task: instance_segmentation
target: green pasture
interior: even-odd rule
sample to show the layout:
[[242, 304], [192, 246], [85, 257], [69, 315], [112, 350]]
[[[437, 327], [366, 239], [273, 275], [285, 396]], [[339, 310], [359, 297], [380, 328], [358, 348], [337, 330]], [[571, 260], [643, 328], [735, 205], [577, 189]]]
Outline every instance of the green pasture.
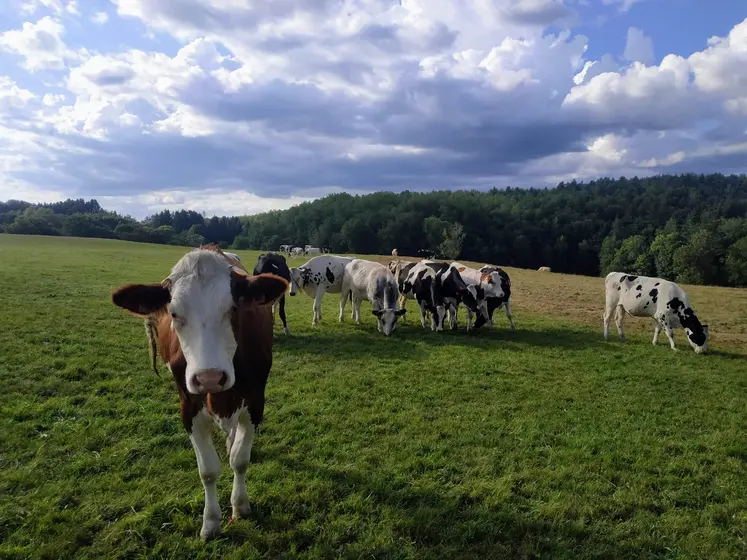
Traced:
[[[434, 333], [421, 328], [411, 301], [406, 324], [387, 339], [380, 333], [366, 303], [361, 326], [337, 323], [338, 295], [324, 298], [322, 325], [311, 328], [312, 299], [303, 294], [288, 299], [289, 338], [276, 325], [275, 360], [268, 384], [265, 420], [257, 436], [247, 479], [253, 515], [229, 525], [231, 476], [222, 441], [216, 446], [224, 461], [218, 490], [226, 524], [222, 538], [204, 545], [198, 537], [204, 500], [194, 454], [179, 421], [177, 396], [165, 367], [157, 378], [149, 368], [143, 322], [110, 304], [109, 293], [122, 283], [160, 281], [187, 249], [116, 241], [0, 235], [0, 558], [403, 558], [422, 559], [497, 558], [685, 558], [730, 559], [747, 557], [747, 363], [744, 349], [747, 302], [745, 291], [698, 287], [692, 301], [713, 332], [713, 353], [698, 357], [678, 331], [679, 352], [651, 345], [652, 324], [629, 320], [629, 343], [602, 339], [603, 280], [513, 270], [515, 334], [499, 311], [495, 331]], [[246, 265], [252, 268], [257, 252], [239, 251]]]

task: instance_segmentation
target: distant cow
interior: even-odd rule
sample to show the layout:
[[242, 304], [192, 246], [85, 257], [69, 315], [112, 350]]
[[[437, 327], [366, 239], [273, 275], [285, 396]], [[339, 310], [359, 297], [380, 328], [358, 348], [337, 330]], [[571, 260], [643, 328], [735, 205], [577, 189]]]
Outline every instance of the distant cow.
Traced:
[[678, 285], [665, 279], [631, 275], [618, 272], [611, 272], [605, 278], [606, 304], [604, 318], [604, 337], [608, 340], [610, 323], [614, 313], [620, 339], [624, 342], [623, 322], [626, 313], [632, 316], [653, 318], [655, 325], [653, 344], [657, 345], [660, 332], [663, 328], [669, 340], [671, 349], [676, 350], [672, 328], [684, 328], [689, 343], [698, 354], [706, 352], [709, 334], [708, 325], [702, 324], [691, 307], [686, 294]]
[[281, 253], [284, 253], [289, 255], [292, 249], [292, 245], [281, 245], [279, 249], [280, 254]]
[[551, 272], [551, 268], [546, 266], [543, 266], [538, 269], [539, 272]]
[[[253, 274], [256, 275], [267, 273], [276, 275], [286, 280], [290, 284], [291, 279], [289, 269], [285, 257], [277, 253], [270, 252], [270, 253], [259, 255]], [[291, 334], [287, 324], [285, 309], [285, 292], [272, 307], [273, 319], [276, 311], [279, 307], [279, 315], [283, 325], [283, 330], [286, 335]]]
[[387, 267], [379, 263], [358, 259], [354, 259], [344, 267], [343, 284], [340, 297], [340, 308], [339, 321], [343, 323], [345, 302], [350, 296], [355, 322], [360, 324], [360, 308], [362, 300], [367, 299], [372, 305], [372, 314], [377, 317], [378, 330], [389, 336], [397, 326], [397, 320], [405, 314], [405, 310], [398, 309], [399, 292], [395, 278]]
[[322, 248], [322, 253], [327, 254], [331, 253], [331, 247], [328, 245], [323, 245]]
[[172, 372], [180, 399], [181, 420], [192, 441], [206, 498], [200, 535], [207, 539], [220, 535], [221, 515], [217, 489], [221, 460], [212, 444], [214, 419], [226, 434], [227, 456], [234, 474], [231, 498], [233, 519], [249, 516], [250, 508], [245, 479], [255, 432], [263, 418], [266, 384], [272, 364], [273, 329], [270, 305], [285, 293], [289, 285], [285, 279], [269, 274], [250, 276], [236, 260], [228, 257], [215, 246], [205, 246], [187, 253], [176, 264], [163, 282], [154, 284], [130, 284], [113, 291], [112, 302], [135, 315], [145, 317], [151, 352], [152, 366], [156, 368], [156, 350]]
[[392, 256], [397, 257], [399, 256], [398, 251], [396, 248], [392, 250]]
[[290, 268], [291, 282], [290, 296], [295, 296], [297, 291], [301, 290], [314, 299], [312, 325], [317, 325], [321, 320], [321, 302], [325, 293], [340, 293], [342, 289], [342, 284], [344, 268], [354, 258], [332, 255], [321, 255], [311, 259], [301, 266]]
[[[515, 326], [512, 319], [510, 297], [511, 299], [511, 282], [507, 273], [499, 267], [491, 265], [485, 265], [478, 270], [481, 274], [489, 276], [494, 287], [492, 295], [486, 294], [485, 303], [488, 316], [488, 321], [482, 315], [477, 317], [474, 328], [479, 328], [488, 322], [492, 326], [493, 315], [494, 311], [505, 306], [505, 312], [509, 322], [511, 330], [515, 330]], [[502, 291], [502, 296], [496, 295]]]
[[291, 258], [296, 258], [304, 254], [304, 249], [300, 247], [293, 247], [291, 250], [290, 254]]
[[304, 254], [307, 255], [321, 254], [321, 249], [318, 247], [306, 246], [304, 250]]

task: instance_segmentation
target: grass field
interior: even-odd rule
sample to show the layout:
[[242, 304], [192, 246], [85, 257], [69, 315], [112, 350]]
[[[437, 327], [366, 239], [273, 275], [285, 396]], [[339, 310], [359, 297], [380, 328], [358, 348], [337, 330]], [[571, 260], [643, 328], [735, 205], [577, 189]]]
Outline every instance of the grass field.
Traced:
[[[157, 378], [149, 369], [143, 323], [110, 304], [109, 292], [122, 283], [160, 281], [186, 249], [106, 240], [0, 236], [0, 558], [589, 558], [743, 558], [747, 556], [747, 290], [688, 287], [693, 305], [712, 331], [712, 354], [695, 356], [679, 330], [674, 334], [681, 352], [651, 346], [651, 322], [627, 320], [628, 344], [602, 340], [603, 280], [508, 269], [514, 288], [513, 310], [518, 332], [510, 333], [504, 315], [497, 314], [496, 331], [432, 333], [421, 329], [411, 301], [408, 323], [388, 338], [376, 332], [375, 321], [364, 304], [363, 325], [337, 324], [337, 295], [325, 297], [322, 326], [311, 328], [311, 299], [302, 294], [288, 300], [291, 337], [277, 336], [265, 419], [255, 443], [247, 479], [253, 517], [225, 526], [223, 538], [204, 545], [198, 537], [204, 498], [193, 452], [178, 419], [178, 400], [166, 370]], [[231, 473], [222, 443], [216, 446], [224, 461], [218, 489], [226, 523], [230, 515]], [[239, 252], [251, 267], [257, 253]]]

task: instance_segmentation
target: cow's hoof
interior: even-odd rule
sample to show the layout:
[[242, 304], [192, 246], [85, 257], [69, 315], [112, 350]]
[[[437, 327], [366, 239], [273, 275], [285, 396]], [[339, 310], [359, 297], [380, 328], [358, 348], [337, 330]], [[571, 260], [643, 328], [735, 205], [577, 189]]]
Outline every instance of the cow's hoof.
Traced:
[[236, 520], [237, 519], [244, 519], [248, 518], [251, 514], [252, 510], [250, 505], [247, 501], [247, 503], [241, 504], [237, 506], [233, 506], [232, 511], [232, 519]]
[[284, 327], [283, 331], [285, 335], [290, 335], [290, 329], [288, 327]]
[[205, 541], [209, 541], [221, 536], [220, 520], [214, 521], [210, 521], [206, 520], [203, 524], [200, 534], [201, 538]]

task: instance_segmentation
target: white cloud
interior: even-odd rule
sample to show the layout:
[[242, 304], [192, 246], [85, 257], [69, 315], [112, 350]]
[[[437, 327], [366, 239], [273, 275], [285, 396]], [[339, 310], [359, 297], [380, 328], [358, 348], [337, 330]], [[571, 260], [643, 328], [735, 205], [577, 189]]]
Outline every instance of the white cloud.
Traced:
[[305, 197], [293, 196], [285, 198], [263, 197], [241, 190], [231, 190], [221, 191], [213, 189], [196, 193], [189, 191], [155, 191], [135, 196], [103, 196], [98, 198], [100, 204], [105, 207], [140, 219], [166, 209], [175, 210], [192, 210], [198, 212], [204, 212], [208, 215], [226, 216], [249, 215], [275, 210], [283, 210], [314, 199]]
[[95, 12], [91, 17], [91, 21], [96, 24], [105, 24], [109, 19], [109, 15], [105, 12]]
[[654, 52], [652, 39], [644, 34], [640, 29], [631, 26], [628, 30], [626, 45], [624, 52], [625, 58], [632, 62], [639, 62], [648, 66], [653, 65], [654, 61]]
[[644, 0], [602, 0], [602, 4], [607, 5], [618, 5], [620, 12], [627, 12], [636, 4]]
[[78, 15], [77, 0], [25, 0], [21, 5], [21, 12], [25, 14], [32, 14], [45, 9], [52, 12], [57, 15], [67, 14]]
[[25, 22], [21, 29], [7, 31], [0, 35], [0, 50], [5, 50], [21, 56], [24, 60], [22, 66], [31, 72], [44, 69], [60, 70], [64, 68], [68, 62], [82, 59], [86, 51], [75, 52], [67, 48], [62, 39], [64, 28], [60, 21], [46, 15], [35, 23]]

